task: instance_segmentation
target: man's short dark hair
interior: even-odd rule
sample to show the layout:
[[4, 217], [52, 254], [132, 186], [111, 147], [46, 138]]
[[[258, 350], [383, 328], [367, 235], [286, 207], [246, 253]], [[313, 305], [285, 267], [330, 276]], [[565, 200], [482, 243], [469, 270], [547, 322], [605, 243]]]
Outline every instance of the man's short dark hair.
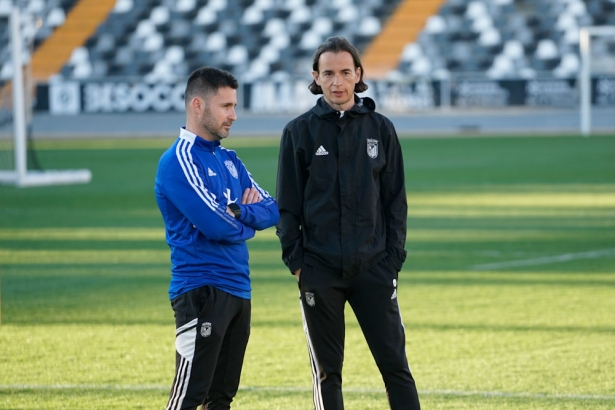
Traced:
[[[358, 93], [366, 91], [369, 87], [363, 82], [364, 70], [360, 58], [358, 50], [346, 39], [343, 37], [330, 37], [319, 46], [314, 55], [313, 60], [312, 70], [319, 73], [319, 58], [323, 53], [328, 52], [338, 53], [344, 51], [350, 53], [353, 59], [355, 69], [360, 67], [360, 80], [355, 85], [354, 91]], [[314, 95], [323, 94], [322, 88], [314, 80], [309, 86], [309, 89]]]
[[213, 67], [205, 66], [198, 69], [192, 72], [188, 79], [185, 94], [185, 102], [186, 107], [195, 96], [199, 96], [206, 99], [209, 95], [217, 93], [218, 89], [225, 87], [229, 87], [233, 89], [238, 89], [238, 84], [237, 79], [227, 71]]

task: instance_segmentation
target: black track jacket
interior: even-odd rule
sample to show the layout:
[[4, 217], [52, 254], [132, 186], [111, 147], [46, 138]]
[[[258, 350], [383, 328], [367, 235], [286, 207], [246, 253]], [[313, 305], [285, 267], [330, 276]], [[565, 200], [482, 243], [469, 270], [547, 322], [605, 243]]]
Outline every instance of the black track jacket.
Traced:
[[280, 145], [278, 172], [276, 191], [280, 215], [277, 231], [282, 247], [282, 259], [292, 273], [305, 263], [334, 272], [341, 272], [343, 277], [351, 277], [365, 271], [388, 255], [392, 269], [400, 271], [406, 256], [405, 246], [407, 211], [403, 159], [396, 131], [389, 119], [375, 111], [375, 102], [369, 98], [360, 98], [355, 95], [355, 106], [340, 117], [340, 112], [333, 109], [321, 97], [312, 109], [289, 122], [284, 129]]

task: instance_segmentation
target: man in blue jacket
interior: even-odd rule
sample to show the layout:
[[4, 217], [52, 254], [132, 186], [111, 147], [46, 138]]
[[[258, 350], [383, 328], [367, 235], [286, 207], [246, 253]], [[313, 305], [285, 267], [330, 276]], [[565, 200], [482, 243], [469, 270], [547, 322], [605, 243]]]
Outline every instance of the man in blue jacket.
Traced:
[[228, 72], [210, 67], [202, 67], [189, 76], [185, 93], [186, 115], [186, 126], [180, 130], [179, 139], [161, 156], [155, 182], [156, 199], [166, 227], [166, 240], [171, 250], [172, 274], [169, 293], [176, 323], [176, 374], [166, 409], [195, 409], [200, 405], [209, 410], [228, 409], [238, 389], [244, 355], [250, 333], [251, 291], [246, 240], [255, 236], [255, 230], [262, 230], [277, 224], [280, 214], [275, 200], [257, 184], [235, 153], [222, 147], [219, 142], [228, 136], [231, 125], [237, 119], [236, 110], [238, 81]]

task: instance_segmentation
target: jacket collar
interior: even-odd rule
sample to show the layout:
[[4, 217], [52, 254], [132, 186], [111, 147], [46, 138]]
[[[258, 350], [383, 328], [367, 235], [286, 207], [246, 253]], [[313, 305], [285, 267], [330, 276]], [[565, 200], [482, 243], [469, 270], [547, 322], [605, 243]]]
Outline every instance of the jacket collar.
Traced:
[[[345, 115], [356, 116], [360, 114], [367, 114], [375, 111], [375, 102], [371, 98], [367, 97], [359, 98], [356, 94], [354, 95], [355, 105], [349, 110], [345, 111]], [[320, 97], [315, 106], [310, 110], [319, 117], [324, 118], [335, 117], [339, 117], [339, 111], [335, 110], [325, 102], [324, 97]]]
[[190, 142], [195, 146], [203, 149], [207, 151], [212, 152], [216, 150], [220, 145], [220, 141], [210, 141], [203, 138], [185, 129], [183, 126], [180, 130], [179, 138], [186, 140]]

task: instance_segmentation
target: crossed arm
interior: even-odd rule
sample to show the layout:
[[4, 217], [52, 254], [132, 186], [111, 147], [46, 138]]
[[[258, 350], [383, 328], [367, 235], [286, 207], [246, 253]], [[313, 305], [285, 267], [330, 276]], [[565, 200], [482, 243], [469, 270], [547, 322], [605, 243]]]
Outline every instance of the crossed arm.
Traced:
[[[256, 188], [252, 187], [253, 188], [246, 188], [242, 195], [241, 204], [243, 205], [247, 205], [261, 202], [262, 198], [260, 194]], [[234, 214], [227, 205], [226, 210], [227, 213], [234, 216]]]

